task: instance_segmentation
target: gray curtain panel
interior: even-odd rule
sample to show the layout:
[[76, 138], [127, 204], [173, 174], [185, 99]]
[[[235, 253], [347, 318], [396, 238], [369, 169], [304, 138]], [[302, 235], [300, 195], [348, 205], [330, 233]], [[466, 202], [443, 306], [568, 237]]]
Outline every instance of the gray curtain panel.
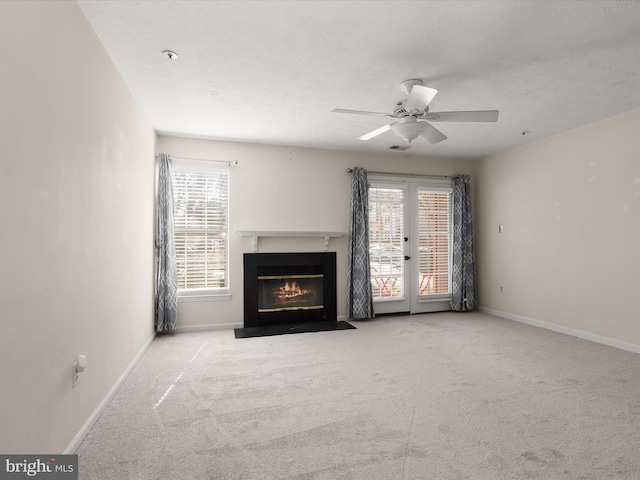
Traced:
[[477, 306], [477, 294], [475, 261], [470, 188], [470, 177], [466, 175], [460, 175], [453, 178], [453, 237], [452, 280], [452, 298], [451, 305], [453, 310], [460, 311], [475, 310]]
[[357, 319], [373, 318], [373, 296], [371, 282], [369, 247], [369, 214], [367, 173], [363, 168], [355, 167], [353, 171], [352, 182], [349, 249], [348, 254], [347, 312], [348, 318]]
[[177, 320], [177, 279], [176, 258], [174, 236], [174, 208], [170, 160], [169, 155], [162, 153], [159, 159], [159, 174], [158, 189], [156, 245], [157, 250], [156, 289], [156, 332], [168, 332], [175, 331]]

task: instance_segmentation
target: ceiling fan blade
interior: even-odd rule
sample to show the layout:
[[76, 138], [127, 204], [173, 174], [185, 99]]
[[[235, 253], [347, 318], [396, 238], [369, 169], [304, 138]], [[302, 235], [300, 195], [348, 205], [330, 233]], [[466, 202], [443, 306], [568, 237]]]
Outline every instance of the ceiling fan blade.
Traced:
[[432, 144], [438, 143], [442, 141], [447, 139], [448, 137], [427, 122], [420, 122], [427, 127], [425, 131], [422, 135]]
[[381, 116], [391, 118], [397, 118], [395, 115], [386, 113], [376, 112], [364, 111], [344, 109], [337, 108], [332, 110], [332, 112], [337, 113], [358, 114], [362, 115], [366, 115]]
[[414, 85], [404, 107], [407, 112], [423, 112], [431, 102], [438, 92], [438, 90], [432, 88], [419, 85]]
[[496, 122], [500, 112], [496, 110], [486, 110], [484, 111], [464, 111], [442, 112], [430, 112], [425, 116], [429, 121], [438, 122]]
[[363, 135], [357, 138], [360, 140], [368, 140], [374, 137], [386, 132], [386, 131], [390, 130], [391, 125], [389, 124]]

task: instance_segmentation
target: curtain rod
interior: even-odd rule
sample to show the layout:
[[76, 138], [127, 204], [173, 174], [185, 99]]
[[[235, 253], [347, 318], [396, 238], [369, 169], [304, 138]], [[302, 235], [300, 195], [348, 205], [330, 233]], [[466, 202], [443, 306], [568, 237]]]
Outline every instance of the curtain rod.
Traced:
[[[365, 170], [366, 173], [377, 175], [381, 175], [398, 176], [407, 177], [430, 178], [444, 178], [449, 179], [454, 177], [452, 176], [447, 176], [429, 175], [409, 173], [405, 173], [383, 172], [371, 171]], [[353, 169], [348, 167], [346, 170], [347, 173], [352, 173]]]
[[169, 155], [171, 159], [186, 161], [198, 161], [209, 162], [226, 163], [228, 167], [229, 166], [234, 165], [238, 165], [238, 160], [227, 161], [223, 160], [209, 159], [190, 158], [182, 157], [176, 157]]

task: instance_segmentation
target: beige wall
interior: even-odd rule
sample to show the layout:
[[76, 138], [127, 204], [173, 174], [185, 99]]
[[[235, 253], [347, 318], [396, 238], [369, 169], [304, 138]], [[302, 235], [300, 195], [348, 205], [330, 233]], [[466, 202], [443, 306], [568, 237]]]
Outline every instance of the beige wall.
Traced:
[[[481, 307], [640, 345], [638, 278], [640, 271], [640, 138], [640, 109], [516, 149], [488, 157], [476, 163], [476, 222]], [[498, 234], [498, 224], [504, 224], [504, 233]]]
[[[63, 453], [136, 355], [153, 336], [153, 193], [155, 134], [75, 2], [4, 2], [0, 2], [0, 44], [5, 46], [0, 87], [1, 202], [0, 279], [0, 453]], [[75, 355], [85, 353], [89, 364], [78, 386], [72, 390], [71, 371]]]
[[[468, 161], [419, 158], [393, 154], [381, 155], [361, 154], [350, 152], [212, 141], [164, 136], [158, 138], [158, 151], [177, 157], [229, 160], [238, 160], [239, 164], [230, 168], [230, 285], [232, 297], [231, 301], [179, 303], [178, 327], [217, 324], [243, 324], [243, 291], [242, 263], [243, 253], [252, 252], [252, 239], [237, 236], [236, 230], [335, 231], [346, 232], [343, 237], [330, 240], [328, 249], [337, 253], [338, 316], [346, 314], [346, 299], [347, 255], [351, 177], [346, 171], [347, 167], [359, 166], [375, 171], [437, 175], [449, 175], [457, 173], [471, 173], [472, 163]], [[320, 238], [272, 239], [259, 239], [259, 252], [298, 251], [322, 251], [323, 243]]]

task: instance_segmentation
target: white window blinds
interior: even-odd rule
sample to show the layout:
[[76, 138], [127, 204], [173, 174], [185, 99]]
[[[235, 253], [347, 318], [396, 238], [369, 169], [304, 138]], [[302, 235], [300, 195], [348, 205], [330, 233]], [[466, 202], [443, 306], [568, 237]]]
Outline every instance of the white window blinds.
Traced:
[[224, 171], [185, 169], [177, 167], [172, 171], [174, 201], [175, 237], [177, 265], [178, 289], [192, 291], [197, 290], [228, 289], [228, 173]]
[[419, 189], [418, 194], [418, 201], [419, 281], [419, 295], [434, 295], [450, 293], [450, 255], [451, 241], [450, 237], [451, 221], [450, 213], [451, 193], [425, 190]]
[[405, 190], [397, 188], [387, 188], [371, 186], [369, 190], [370, 261], [373, 296], [376, 300], [400, 298], [404, 296], [403, 285], [404, 265], [403, 241], [404, 243], [405, 229], [404, 221], [405, 215]]

